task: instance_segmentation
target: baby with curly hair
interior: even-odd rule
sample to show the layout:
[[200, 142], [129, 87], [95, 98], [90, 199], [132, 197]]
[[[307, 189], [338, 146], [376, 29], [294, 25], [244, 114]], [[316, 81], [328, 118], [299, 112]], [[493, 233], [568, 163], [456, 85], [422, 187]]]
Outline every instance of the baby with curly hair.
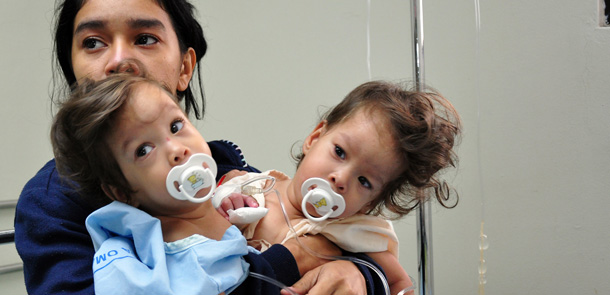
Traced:
[[[269, 186], [269, 179], [274, 179], [279, 198], [272, 194], [253, 194], [260, 206], [268, 209], [268, 213], [258, 221], [241, 227], [250, 245], [263, 251], [272, 244], [283, 243], [296, 236], [321, 234], [347, 252], [365, 252], [385, 270], [392, 294], [401, 294], [413, 284], [398, 260], [398, 239], [389, 220], [403, 217], [420, 204], [434, 197], [444, 206], [450, 208], [458, 204], [446, 205], [448, 198], [454, 191], [437, 176], [442, 169], [456, 165], [457, 157], [454, 148], [461, 130], [459, 115], [450, 102], [436, 91], [414, 91], [405, 89], [402, 85], [383, 81], [373, 81], [362, 84], [349, 93], [342, 101], [328, 112], [303, 142], [301, 154], [295, 157], [298, 162], [296, 172], [292, 178], [274, 170], [258, 173], [251, 173], [229, 180], [226, 185], [245, 183], [262, 188]], [[216, 201], [219, 212], [227, 217], [242, 205], [232, 201], [230, 196]], [[290, 225], [285, 221], [282, 203]]]

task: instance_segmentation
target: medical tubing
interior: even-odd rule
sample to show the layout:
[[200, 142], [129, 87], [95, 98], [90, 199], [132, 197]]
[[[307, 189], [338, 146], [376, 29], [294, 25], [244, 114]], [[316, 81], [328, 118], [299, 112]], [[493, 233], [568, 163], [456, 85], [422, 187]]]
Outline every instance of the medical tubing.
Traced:
[[283, 203], [280, 196], [279, 192], [275, 189], [272, 190], [278, 198], [279, 202], [281, 208], [286, 222], [289, 227], [290, 231], [295, 235], [295, 238], [299, 245], [309, 253], [322, 259], [331, 260], [344, 260], [349, 261], [363, 265], [367, 266], [377, 274], [382, 282], [386, 295], [391, 295], [388, 283], [385, 277], [381, 271], [376, 267], [372, 264], [368, 262], [354, 257], [336, 256], [331, 256], [318, 253], [314, 251], [310, 248], [303, 244], [300, 240], [289, 219]]
[[282, 289], [286, 290], [290, 293], [294, 295], [298, 295], [298, 294], [282, 283], [274, 279], [264, 275], [257, 273], [253, 272], [249, 272], [249, 276], [262, 280], [277, 286]]
[[[266, 193], [272, 189], [273, 189], [276, 180], [275, 177], [271, 176], [260, 176], [262, 177], [257, 177], [249, 180], [243, 183], [240, 187], [242, 194], [251, 196], [255, 194], [262, 193]], [[271, 184], [267, 186], [260, 189], [253, 186], [249, 186], [247, 185], [256, 181], [263, 180], [263, 179], [272, 180]]]
[[[240, 190], [242, 194], [251, 196], [258, 193], [266, 193], [274, 187], [275, 183], [275, 178], [271, 176], [263, 176], [257, 177], [252, 179], [245, 182], [240, 186]], [[257, 273], [253, 272], [249, 272], [249, 276], [258, 279], [265, 281], [278, 287], [285, 290], [294, 295], [299, 295], [292, 290], [287, 286], [279, 281], [264, 275]], [[271, 180], [271, 184], [267, 186], [260, 189], [256, 187], [252, 186], [248, 186], [248, 184], [264, 179]]]

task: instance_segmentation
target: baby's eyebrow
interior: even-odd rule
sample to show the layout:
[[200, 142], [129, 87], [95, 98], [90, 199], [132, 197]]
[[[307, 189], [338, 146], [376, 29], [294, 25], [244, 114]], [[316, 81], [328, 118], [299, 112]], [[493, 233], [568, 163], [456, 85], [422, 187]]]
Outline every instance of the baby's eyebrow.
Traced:
[[115, 137], [116, 143], [115, 141], [115, 145], [119, 147], [119, 152], [121, 156], [126, 156], [124, 157], [130, 158], [132, 154], [128, 149], [133, 143], [137, 138], [137, 136], [133, 134], [128, 134], [130, 135], [118, 136], [120, 137]]
[[127, 154], [127, 148], [130, 144], [132, 141], [131, 139], [127, 139], [123, 141], [120, 144], [121, 149], [120, 150], [122, 154]]

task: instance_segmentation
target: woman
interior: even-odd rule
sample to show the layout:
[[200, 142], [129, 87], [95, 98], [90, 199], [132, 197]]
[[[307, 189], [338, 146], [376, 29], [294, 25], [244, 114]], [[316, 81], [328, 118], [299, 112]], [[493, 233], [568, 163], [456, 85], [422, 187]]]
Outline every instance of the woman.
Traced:
[[[115, 73], [126, 72], [149, 77], [167, 85], [169, 89], [175, 89], [178, 97], [183, 100], [186, 112], [193, 111], [198, 119], [203, 113], [203, 105], [200, 111], [190, 83], [198, 63], [205, 53], [207, 46], [200, 26], [194, 17], [192, 5], [184, 0], [67, 0], [60, 3], [56, 11], [55, 50], [57, 61], [68, 86], [85, 77], [98, 80]], [[91, 265], [94, 249], [84, 224], [85, 218], [102, 204], [91, 205], [84, 201], [65, 183], [60, 180], [55, 169], [55, 163], [52, 159], [27, 183], [20, 196], [15, 215], [15, 244], [24, 264], [24, 273], [28, 294], [64, 293], [93, 294], [93, 285]], [[317, 267], [323, 262], [301, 250], [297, 244], [284, 246], [277, 245], [273, 250], [249, 261], [251, 271], [271, 276], [287, 284], [292, 284], [307, 270], [312, 269], [295, 285], [299, 291], [317, 294], [356, 294], [373, 294], [375, 287], [382, 284], [365, 284], [364, 276], [370, 282], [375, 279], [367, 270], [360, 267], [361, 274], [351, 262], [330, 262]], [[219, 166], [218, 176], [233, 170], [258, 171], [244, 162], [231, 143], [214, 141], [209, 143], [212, 153]], [[267, 294], [261, 281], [249, 278], [234, 294], [253, 294], [255, 289], [261, 294]], [[338, 249], [329, 247], [325, 241], [313, 238], [308, 241], [317, 249], [337, 254]]]

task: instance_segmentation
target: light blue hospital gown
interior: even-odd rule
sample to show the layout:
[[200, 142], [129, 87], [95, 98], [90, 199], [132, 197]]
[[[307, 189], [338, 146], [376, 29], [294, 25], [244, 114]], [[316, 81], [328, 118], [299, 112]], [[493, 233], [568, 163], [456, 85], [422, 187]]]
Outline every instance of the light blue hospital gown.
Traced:
[[93, 261], [95, 294], [218, 294], [222, 292], [229, 293], [247, 278], [249, 266], [242, 257], [252, 248], [247, 247], [246, 240], [235, 226], [231, 226], [220, 241], [213, 240], [197, 234], [172, 243], [164, 243], [162, 235], [160, 221], [146, 213], [131, 206], [116, 201], [95, 211], [86, 219], [86, 226], [92, 238], [96, 252]]

